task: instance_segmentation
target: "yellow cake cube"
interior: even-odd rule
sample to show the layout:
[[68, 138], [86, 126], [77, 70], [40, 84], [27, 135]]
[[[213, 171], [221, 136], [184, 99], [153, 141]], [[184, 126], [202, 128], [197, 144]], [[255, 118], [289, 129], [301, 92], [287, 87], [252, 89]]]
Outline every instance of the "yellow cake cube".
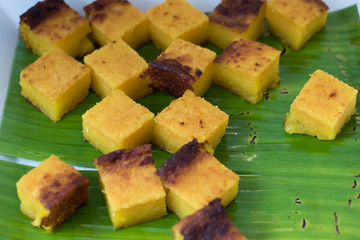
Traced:
[[84, 10], [91, 23], [92, 33], [92, 37], [99, 45], [103, 46], [111, 42], [119, 39], [123, 40], [133, 48], [137, 48], [150, 40], [148, 22], [145, 14], [137, 9], [127, 0], [98, 0], [84, 7]]
[[311, 76], [311, 77], [301, 90], [299, 94], [290, 106], [290, 113], [287, 113], [284, 123], [284, 127], [286, 132], [291, 134], [295, 133], [302, 134], [306, 134], [311, 136], [315, 136], [319, 139], [324, 140], [333, 140], [341, 130], [355, 112], [356, 100], [358, 91], [335, 77], [321, 70], [316, 70]]
[[146, 79], [140, 78], [140, 75], [148, 66], [146, 62], [139, 54], [123, 41], [120, 38], [118, 41], [114, 41], [84, 57], [84, 63], [92, 69], [92, 77], [91, 88], [99, 95], [103, 98], [109, 94], [115, 89], [119, 89], [125, 92], [130, 97], [137, 100], [153, 92], [150, 86], [151, 82], [150, 79]]
[[182, 96], [186, 90], [191, 90], [198, 96], [202, 96], [212, 86], [212, 80], [211, 78], [212, 74], [213, 62], [216, 57], [216, 53], [208, 49], [196, 45], [190, 42], [180, 39], [176, 39], [163, 53], [158, 56], [159, 57], [148, 64], [148, 68], [142, 75], [144, 79], [150, 79], [154, 88], [158, 90], [166, 92], [176, 97]]
[[223, 87], [238, 95], [250, 103], [255, 104], [262, 100], [263, 96], [269, 88], [275, 88], [280, 79], [279, 74], [279, 60], [281, 52], [271, 47], [261, 43], [246, 39], [241, 39], [234, 42], [225, 49], [215, 60], [215, 66], [213, 76], [213, 82], [218, 85]]
[[185, 0], [167, 0], [153, 7], [146, 12], [147, 17], [149, 21], [150, 35], [152, 40], [159, 49], [164, 50], [169, 46], [171, 42], [178, 38], [180, 38], [191, 42], [195, 44], [199, 44], [206, 40], [208, 32], [208, 27], [209, 19], [205, 14], [194, 7], [188, 2]]
[[151, 142], [154, 122], [154, 114], [145, 107], [137, 103], [120, 90], [114, 90], [114, 91], [93, 107], [84, 113], [82, 117], [83, 135], [86, 140], [95, 147], [104, 153], [112, 152], [119, 149], [130, 148]]
[[20, 178], [16, 184], [18, 196], [21, 202], [20, 209], [25, 215], [32, 219], [32, 225], [39, 228], [42, 227], [51, 233], [54, 228], [62, 223], [66, 219], [70, 217], [76, 210], [87, 202], [89, 192], [88, 188], [89, 184], [88, 178], [73, 167], [60, 160], [57, 156], [53, 155], [43, 161], [36, 167]]
[[192, 141], [184, 145], [165, 162], [159, 169], [157, 173], [162, 181], [167, 193], [166, 198], [168, 209], [176, 213], [181, 219], [206, 206], [211, 201], [216, 198], [220, 198], [221, 202], [224, 206], [228, 205], [236, 197], [238, 190], [239, 176], [223, 165], [211, 154], [207, 151], [205, 145], [198, 142], [195, 138]]
[[290, 1], [286, 0], [269, 0], [267, 4], [265, 15], [271, 32], [275, 35], [284, 43], [288, 45], [295, 50], [301, 49], [308, 41], [308, 40], [325, 26], [329, 7], [320, 0], [294, 0]]
[[230, 220], [227, 212], [225, 207], [221, 203], [221, 199], [217, 198], [208, 203], [208, 205], [192, 214], [182, 219], [176, 224], [172, 227], [173, 239], [174, 240], [192, 239], [195, 240], [207, 239], [218, 240], [246, 240], [246, 238], [239, 230]]
[[201, 97], [195, 96], [193, 92], [189, 90], [187, 90], [182, 97], [172, 101], [169, 106], [159, 113], [157, 115], [154, 120], [154, 129], [152, 142], [161, 148], [171, 153], [175, 153], [180, 147], [189, 142], [195, 137], [199, 142], [209, 144], [209, 147], [214, 151], [225, 132], [230, 117], [224, 112]]
[[253, 40], [257, 40], [264, 31], [265, 29], [265, 12], [266, 0], [223, 0], [214, 10], [213, 12], [208, 15], [209, 19], [209, 28], [208, 41], [224, 49], [234, 41], [244, 38]]
[[36, 54], [41, 55], [50, 50], [56, 48], [60, 48], [72, 56], [82, 56], [94, 49], [93, 44], [87, 39], [87, 35], [91, 32], [89, 21], [71, 8], [62, 0], [45, 0], [38, 3], [20, 16], [20, 25], [19, 29], [21, 33], [20, 36], [24, 41], [26, 47], [33, 50]]
[[101, 156], [94, 160], [94, 164], [99, 171], [100, 182], [107, 204], [110, 217], [115, 229], [122, 228], [145, 222], [151, 220], [163, 217], [167, 214], [165, 199], [166, 194], [159, 177], [155, 174], [156, 170], [153, 158], [151, 152], [151, 144], [146, 144], [135, 148], [118, 150]]
[[54, 49], [41, 56], [34, 62], [21, 71], [20, 75], [21, 95], [23, 96], [52, 120], [56, 122], [60, 120], [64, 114], [75, 108], [77, 104], [84, 100], [88, 93], [91, 81], [91, 72], [89, 68], [76, 60], [62, 50], [60, 49]]

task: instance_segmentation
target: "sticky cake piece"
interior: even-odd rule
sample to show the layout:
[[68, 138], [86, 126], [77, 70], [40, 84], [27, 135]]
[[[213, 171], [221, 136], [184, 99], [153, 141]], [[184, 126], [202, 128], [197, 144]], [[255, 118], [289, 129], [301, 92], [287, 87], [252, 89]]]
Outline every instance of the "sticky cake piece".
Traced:
[[21, 71], [20, 75], [21, 95], [23, 96], [36, 107], [39, 109], [53, 121], [56, 122], [60, 120], [64, 114], [75, 108], [87, 96], [91, 81], [91, 73], [89, 68], [76, 60], [62, 50], [60, 49], [54, 49], [41, 56], [34, 62]]
[[185, 0], [167, 0], [153, 7], [146, 12], [147, 17], [149, 20], [149, 26], [151, 39], [159, 49], [164, 50], [169, 46], [171, 42], [178, 38], [191, 42], [195, 44], [199, 44], [206, 40], [207, 38], [209, 19], [204, 13], [194, 7], [188, 2]]
[[208, 205], [192, 214], [182, 219], [176, 224], [172, 228], [172, 232], [175, 240], [189, 239], [196, 240], [208, 239], [217, 240], [224, 240], [228, 239], [235, 240], [246, 240], [246, 238], [239, 230], [230, 220], [227, 212], [225, 207], [221, 203], [221, 199], [217, 198], [211, 201], [210, 201]]
[[262, 100], [263, 96], [268, 89], [275, 88], [280, 80], [279, 73], [279, 60], [281, 52], [272, 47], [261, 43], [246, 39], [241, 39], [234, 42], [225, 49], [215, 60], [215, 66], [213, 76], [213, 82], [218, 85], [223, 87], [238, 95], [250, 103], [255, 104]]
[[208, 15], [209, 19], [209, 28], [208, 41], [224, 49], [234, 41], [244, 38], [250, 39], [256, 41], [265, 29], [265, 10], [266, 2], [263, 0], [224, 0], [218, 5], [217, 5], [213, 12]]
[[356, 108], [357, 90], [329, 74], [321, 70], [316, 70], [311, 76], [291, 105], [290, 109], [290, 113], [288, 113], [284, 122], [284, 127], [286, 132], [291, 134], [295, 133], [302, 134], [306, 134], [311, 136], [315, 136], [319, 139], [324, 140], [334, 140], [339, 132], [340, 133], [345, 123], [349, 121], [352, 115], [355, 114]]
[[221, 202], [224, 206], [228, 205], [236, 197], [238, 190], [239, 176], [223, 165], [211, 154], [206, 149], [205, 144], [201, 144], [195, 139], [183, 146], [166, 161], [159, 169], [156, 173], [160, 178], [167, 192], [166, 201], [168, 209], [176, 213], [181, 218], [189, 215], [206, 206], [212, 200], [216, 198], [220, 198]]
[[82, 116], [83, 135], [86, 140], [95, 147], [104, 153], [112, 152], [119, 149], [130, 148], [151, 142], [154, 122], [154, 114], [145, 107], [137, 103], [120, 90], [115, 90], [103, 99], [93, 107], [85, 112]]
[[135, 148], [118, 150], [101, 156], [94, 160], [94, 164], [99, 171], [100, 183], [106, 200], [110, 218], [115, 229], [126, 227], [163, 217], [167, 214], [165, 199], [166, 194], [159, 177], [155, 174], [156, 170], [153, 158], [151, 152], [151, 144], [146, 144]]
[[288, 45], [295, 50], [301, 49], [308, 41], [312, 37], [325, 26], [329, 8], [322, 0], [294, 0], [290, 1], [286, 0], [269, 0], [267, 3], [266, 11], [265, 15], [271, 32], [275, 35], [284, 43]]
[[63, 223], [63, 221], [71, 216], [76, 210], [87, 202], [89, 192], [88, 188], [89, 184], [88, 178], [73, 167], [60, 160], [57, 156], [53, 155], [44, 160], [36, 167], [20, 178], [16, 184], [18, 196], [21, 202], [20, 209], [25, 215], [32, 219], [32, 225], [39, 228], [42, 227], [51, 233], [55, 227]]
[[152, 142], [161, 148], [171, 153], [175, 153], [181, 146], [189, 142], [195, 137], [198, 141], [202, 143], [206, 142], [214, 152], [215, 149], [225, 132], [229, 120], [229, 116], [224, 112], [201, 97], [195, 96], [193, 92], [189, 90], [187, 90], [182, 97], [172, 101], [170, 105], [157, 114], [154, 120], [154, 129]]
[[92, 33], [92, 37], [99, 45], [103, 46], [113, 41], [121, 39], [135, 49], [139, 47], [150, 40], [148, 22], [145, 14], [137, 9], [127, 0], [98, 0], [84, 7], [84, 10], [91, 23]]
[[24, 40], [25, 46], [37, 54], [41, 55], [50, 50], [56, 48], [60, 48], [72, 56], [82, 56], [94, 49], [92, 42], [86, 37], [91, 31], [89, 21], [71, 8], [62, 0], [45, 0], [39, 2], [26, 12], [20, 16], [20, 24], [19, 28], [20, 32], [20, 37]]
[[153, 88], [166, 92], [176, 97], [182, 96], [186, 90], [191, 90], [198, 96], [202, 96], [211, 87], [212, 83], [211, 79], [213, 62], [216, 57], [216, 53], [208, 49], [203, 48], [185, 40], [177, 39], [171, 43], [169, 47], [154, 60], [149, 62], [147, 70], [142, 75], [144, 79], [149, 79], [152, 83]]
[[92, 77], [91, 88], [99, 95], [103, 98], [109, 94], [115, 89], [119, 89], [125, 92], [130, 97], [135, 100], [140, 99], [148, 95], [153, 91], [150, 85], [151, 83], [149, 79], [144, 79], [140, 78], [140, 75], [148, 66], [146, 62], [139, 54], [123, 41], [120, 38], [118, 41], [114, 41], [84, 57], [84, 63], [92, 69]]

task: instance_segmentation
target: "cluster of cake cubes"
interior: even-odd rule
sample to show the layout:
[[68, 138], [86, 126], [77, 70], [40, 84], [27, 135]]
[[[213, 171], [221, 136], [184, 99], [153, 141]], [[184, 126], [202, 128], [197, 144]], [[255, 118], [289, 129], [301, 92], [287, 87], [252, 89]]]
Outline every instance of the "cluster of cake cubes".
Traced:
[[[229, 220], [224, 207], [234, 200], [238, 192], [239, 176], [221, 163], [213, 154], [225, 133], [229, 120], [229, 115], [202, 97], [214, 83], [232, 92], [251, 104], [260, 103], [268, 89], [275, 88], [280, 80], [279, 73], [280, 50], [256, 41], [264, 31], [266, 17], [270, 29], [281, 41], [296, 50], [301, 49], [311, 37], [325, 25], [328, 7], [319, 0], [268, 0], [224, 0], [208, 15], [201, 12], [185, 0], [166, 0], [143, 13], [126, 0], [98, 0], [84, 7], [86, 18], [74, 11], [62, 0], [45, 0], [38, 3], [20, 17], [20, 35], [26, 46], [40, 57], [20, 72], [21, 93], [25, 99], [39, 109], [54, 122], [60, 121], [64, 115], [73, 109], [87, 97], [90, 88], [102, 99], [82, 115], [83, 138], [104, 154], [96, 158], [93, 163], [99, 171], [100, 184], [106, 200], [110, 217], [115, 230], [166, 216], [168, 209], [174, 212], [182, 219], [173, 229], [175, 239], [191, 238], [198, 234], [210, 234], [207, 239], [218, 238], [246, 239]], [[33, 225], [51, 231], [87, 201], [89, 180], [55, 156], [51, 156], [19, 180], [17, 185], [22, 211], [33, 220]], [[312, 76], [293, 103], [284, 123], [286, 132], [307, 134], [323, 139], [334, 139], [344, 125], [355, 112], [357, 91], [329, 74], [318, 69]], [[171, 103], [156, 115], [136, 101], [151, 94], [154, 90], [166, 92], [175, 98]], [[150, 40], [163, 52], [154, 60], [147, 63], [135, 50]], [[151, 143], [173, 155], [157, 170], [151, 150]], [[224, 50], [219, 54], [199, 45], [207, 40]], [[220, 227], [222, 237], [216, 229], [206, 230], [209, 225]], [[74, 57], [83, 57], [83, 63]]]

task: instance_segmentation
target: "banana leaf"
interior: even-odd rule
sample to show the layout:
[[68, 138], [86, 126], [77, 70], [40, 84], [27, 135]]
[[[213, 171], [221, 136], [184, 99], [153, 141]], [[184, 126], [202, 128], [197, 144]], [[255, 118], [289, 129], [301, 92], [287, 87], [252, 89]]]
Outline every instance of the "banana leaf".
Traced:
[[[238, 196], [227, 208], [231, 220], [248, 239], [356, 239], [360, 233], [360, 225], [358, 221], [360, 213], [360, 131], [359, 98], [357, 102], [357, 112], [344, 127], [334, 141], [321, 141], [314, 137], [302, 135], [291, 135], [284, 132], [283, 121], [293, 101], [311, 74], [317, 69], [321, 69], [335, 76], [355, 88], [360, 89], [360, 29], [359, 18], [356, 6], [329, 13], [326, 27], [313, 37], [303, 49], [296, 52], [283, 45], [267, 31], [258, 40], [282, 51], [280, 62], [280, 85], [275, 89], [269, 90], [266, 98], [257, 105], [249, 104], [237, 96], [222, 88], [214, 86], [205, 94], [204, 98], [231, 116], [225, 134], [215, 153], [215, 157], [241, 177]], [[50, 234], [43, 230], [32, 227], [28, 218], [21, 213], [15, 185], [19, 178], [33, 167], [23, 164], [22, 158], [40, 161], [46, 158], [51, 154], [55, 154], [68, 163], [76, 166], [93, 168], [92, 160], [102, 154], [82, 139], [81, 115], [101, 99], [91, 91], [87, 98], [56, 124], [20, 97], [19, 72], [38, 57], [25, 48], [23, 42], [18, 40], [0, 131], [0, 239], [172, 239], [171, 228], [179, 220], [175, 214], [171, 212], [164, 218], [124, 229], [114, 231], [109, 218], [105, 202], [98, 184], [97, 172], [91, 169], [81, 171], [90, 178], [90, 193], [89, 202]], [[165, 93], [156, 92], [138, 102], [156, 114], [169, 104], [174, 98]], [[161, 52], [150, 42], [137, 51], [148, 61], [153, 59]], [[153, 155], [158, 168], [170, 155], [153, 146]], [[220, 49], [210, 44], [203, 45], [221, 54]]]

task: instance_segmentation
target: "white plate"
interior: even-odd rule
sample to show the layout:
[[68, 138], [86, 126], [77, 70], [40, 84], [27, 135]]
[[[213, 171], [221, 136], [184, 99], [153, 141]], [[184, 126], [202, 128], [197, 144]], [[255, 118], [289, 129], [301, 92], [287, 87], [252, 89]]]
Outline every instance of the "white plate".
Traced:
[[[36, 3], [36, 0], [29, 0], [25, 1], [21, 0], [11, 0], [9, 1], [0, 1], [0, 32], [2, 33], [0, 39], [0, 119], [1, 119], [9, 81], [14, 52], [18, 36], [18, 30], [19, 16]], [[209, 12], [213, 10], [216, 5], [221, 1], [219, 0], [189, 0], [195, 7], [204, 12]], [[358, 8], [359, 10], [360, 0], [349, 0], [345, 1], [335, 0], [323, 0], [330, 7], [330, 11], [335, 11], [357, 3]], [[131, 3], [141, 11], [145, 11], [153, 6], [162, 2], [164, 0], [130, 0]], [[92, 0], [65, 0], [68, 4], [81, 14], [83, 14], [82, 7], [92, 2]]]

